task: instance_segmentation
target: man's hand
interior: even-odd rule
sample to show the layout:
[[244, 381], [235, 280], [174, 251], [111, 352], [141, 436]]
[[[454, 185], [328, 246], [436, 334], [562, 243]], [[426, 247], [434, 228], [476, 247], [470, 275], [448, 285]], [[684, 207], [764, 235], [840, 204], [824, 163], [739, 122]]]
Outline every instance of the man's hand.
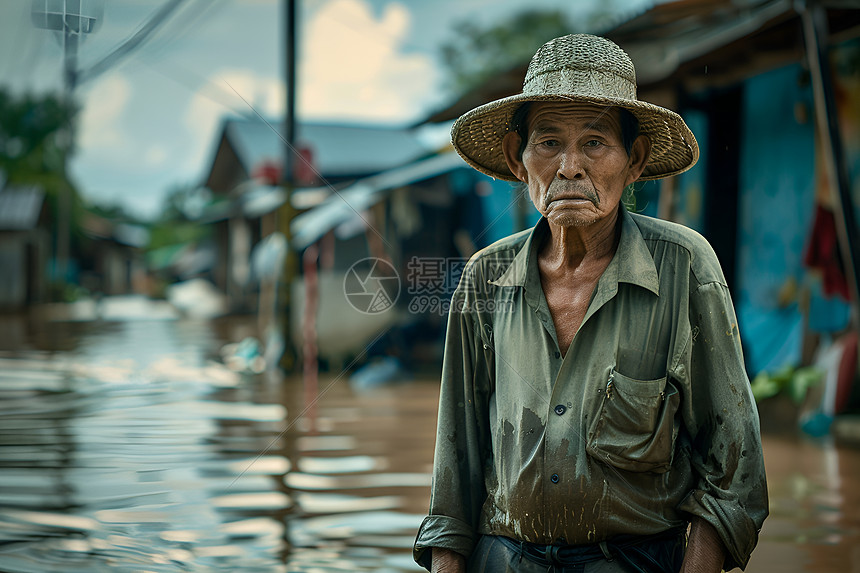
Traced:
[[695, 517], [691, 520], [691, 530], [684, 560], [680, 573], [720, 573], [725, 560], [725, 549], [715, 528], [701, 518]]
[[431, 550], [432, 573], [465, 573], [466, 569], [466, 559], [460, 554], [448, 549], [433, 547]]

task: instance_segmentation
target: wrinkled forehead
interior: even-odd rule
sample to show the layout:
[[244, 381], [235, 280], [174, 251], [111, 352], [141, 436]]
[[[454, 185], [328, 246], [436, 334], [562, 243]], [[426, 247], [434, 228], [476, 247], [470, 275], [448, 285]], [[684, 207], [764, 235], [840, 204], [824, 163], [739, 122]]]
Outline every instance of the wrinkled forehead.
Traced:
[[535, 102], [531, 103], [526, 120], [529, 134], [539, 131], [559, 131], [568, 130], [572, 128], [580, 130], [585, 129], [595, 129], [610, 134], [621, 135], [620, 110], [616, 107], [574, 102], [552, 102]]

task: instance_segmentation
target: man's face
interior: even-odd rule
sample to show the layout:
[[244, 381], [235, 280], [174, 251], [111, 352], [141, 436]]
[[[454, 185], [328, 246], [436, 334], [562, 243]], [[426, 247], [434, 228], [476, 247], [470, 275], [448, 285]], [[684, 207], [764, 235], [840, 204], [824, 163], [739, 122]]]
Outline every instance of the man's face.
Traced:
[[504, 141], [506, 158], [513, 173], [528, 186], [530, 197], [539, 212], [556, 225], [567, 227], [586, 227], [615, 213], [618, 207], [624, 188], [638, 178], [644, 168], [648, 153], [647, 139], [639, 136], [629, 156], [624, 148], [621, 134], [620, 113], [618, 109], [577, 103], [555, 102], [537, 102], [532, 104], [527, 118], [528, 138], [521, 160], [510, 156], [511, 146], [518, 145], [519, 137], [514, 133], [509, 133]]

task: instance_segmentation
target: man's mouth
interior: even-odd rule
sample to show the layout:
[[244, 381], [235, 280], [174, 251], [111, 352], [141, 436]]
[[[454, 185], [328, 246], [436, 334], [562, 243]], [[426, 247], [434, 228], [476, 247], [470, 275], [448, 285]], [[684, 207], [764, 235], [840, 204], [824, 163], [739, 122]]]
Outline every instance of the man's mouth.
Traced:
[[591, 197], [582, 195], [566, 194], [561, 194], [547, 198], [546, 206], [553, 205], [559, 207], [565, 204], [575, 205], [585, 203], [596, 204], [596, 201]]
[[596, 205], [599, 201], [595, 194], [582, 190], [577, 190], [567, 188], [569, 189], [560, 189], [554, 193], [551, 191], [547, 194], [546, 205], [548, 206], [553, 203], [562, 202], [568, 202], [572, 203], [583, 202], [588, 202]]

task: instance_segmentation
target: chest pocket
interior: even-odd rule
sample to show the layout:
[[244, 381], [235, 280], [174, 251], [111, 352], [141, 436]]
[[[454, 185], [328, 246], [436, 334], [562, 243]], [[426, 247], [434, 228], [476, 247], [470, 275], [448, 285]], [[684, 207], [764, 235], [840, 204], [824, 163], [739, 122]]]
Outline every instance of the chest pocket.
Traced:
[[667, 381], [667, 377], [647, 381], [630, 378], [613, 369], [610, 374], [599, 410], [589, 430], [589, 439], [586, 449], [589, 454], [602, 462], [627, 471], [663, 473], [670, 469], [679, 425], [674, 419], [680, 400], [677, 389]]

